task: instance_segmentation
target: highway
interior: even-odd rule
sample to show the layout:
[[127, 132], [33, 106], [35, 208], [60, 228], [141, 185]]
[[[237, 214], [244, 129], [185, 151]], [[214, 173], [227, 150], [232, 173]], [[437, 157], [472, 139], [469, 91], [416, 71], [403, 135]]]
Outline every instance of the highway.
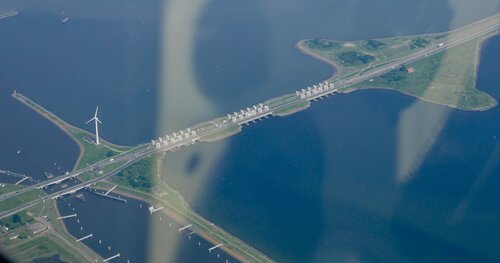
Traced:
[[[178, 138], [167, 143], [160, 143], [158, 147], [154, 147], [154, 141], [150, 144], [142, 144], [124, 153], [98, 162], [81, 169], [27, 187], [17, 191], [5, 194], [0, 197], [2, 201], [35, 189], [41, 189], [68, 179], [76, 177], [81, 174], [96, 169], [104, 169], [106, 166], [123, 162], [116, 168], [95, 177], [88, 181], [82, 182], [21, 205], [15, 208], [0, 213], [0, 219], [18, 212], [35, 205], [40, 202], [67, 194], [72, 193], [96, 183], [113, 175], [132, 164], [140, 160], [159, 152], [174, 151], [184, 146], [189, 146], [194, 144], [203, 137], [213, 135], [224, 131], [230, 125], [243, 125], [266, 117], [273, 116], [273, 112], [285, 109], [295, 104], [304, 100], [297, 96], [294, 99], [268, 109], [251, 115], [247, 115], [243, 114], [244, 110], [241, 110], [241, 114], [245, 117], [236, 121], [232, 120], [229, 113], [227, 118], [222, 118], [217, 121], [199, 128], [193, 129], [197, 132], [193, 136], [189, 135], [179, 137], [175, 132], [171, 138]], [[362, 69], [354, 76], [335, 81], [334, 84], [335, 88], [327, 89], [307, 98], [308, 101], [312, 101], [318, 98], [336, 93], [341, 89], [386, 73], [401, 66], [418, 60], [456, 46], [499, 29], [499, 24], [496, 20], [494, 25], [490, 25], [480, 30], [465, 34], [455, 34], [443, 39], [443, 46], [433, 46], [419, 50], [411, 54], [383, 65], [375, 66], [368, 70]], [[250, 112], [252, 108], [247, 108], [246, 112]], [[267, 106], [266, 102], [259, 104]]]

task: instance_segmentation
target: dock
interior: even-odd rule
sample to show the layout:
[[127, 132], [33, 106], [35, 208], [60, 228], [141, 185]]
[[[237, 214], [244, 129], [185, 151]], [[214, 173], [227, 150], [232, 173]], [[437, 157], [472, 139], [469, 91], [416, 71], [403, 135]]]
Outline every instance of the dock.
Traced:
[[125, 203], [127, 203], [127, 200], [119, 196], [109, 195], [110, 190], [106, 193], [102, 193], [95, 190], [96, 189], [90, 190], [89, 188], [89, 192], [90, 192], [99, 196], [112, 199], [113, 200]]
[[178, 229], [178, 231], [179, 233], [184, 230], [187, 229], [193, 225], [191, 224], [188, 225]]
[[160, 210], [164, 208], [163, 206], [155, 209], [153, 206], [150, 206], [148, 209], [151, 215], [152, 214], [155, 212]]
[[80, 242], [84, 240], [92, 237], [94, 235], [92, 233], [88, 235], [83, 237], [76, 240], [76, 242]]
[[76, 213], [74, 214], [63, 216], [58, 217], [57, 220], [61, 220], [69, 218], [75, 217], [78, 215]]
[[[13, 176], [11, 177], [19, 178], [23, 181], [25, 180], [29, 180], [31, 182], [35, 183], [35, 180], [34, 180], [30, 177], [22, 174], [16, 173], [10, 171], [0, 170], [0, 174], [4, 174], [8, 176]], [[21, 183], [19, 182], [15, 184], [18, 185], [16, 184]]]
[[209, 253], [210, 252], [215, 249], [222, 246], [224, 244], [221, 243], [219, 244], [214, 246], [208, 249]]
[[22, 182], [28, 179], [30, 177], [25, 177], [23, 178], [14, 184], [17, 185], [18, 185]]
[[115, 184], [112, 188], [107, 191], [104, 195], [107, 195], [114, 190], [117, 186]]
[[103, 260], [103, 262], [107, 262], [115, 258], [116, 258], [120, 257], [120, 253], [119, 253], [115, 255], [110, 257]]

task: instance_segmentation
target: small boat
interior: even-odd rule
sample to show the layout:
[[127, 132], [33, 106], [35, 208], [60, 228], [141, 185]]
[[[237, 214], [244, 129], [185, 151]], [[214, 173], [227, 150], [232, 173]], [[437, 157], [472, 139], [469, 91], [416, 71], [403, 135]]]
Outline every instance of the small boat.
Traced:
[[20, 154], [21, 152], [21, 150], [19, 150], [18, 149], [17, 154]]
[[62, 19], [61, 22], [63, 24], [67, 23], [67, 22], [69, 19], [69, 17], [66, 17]]

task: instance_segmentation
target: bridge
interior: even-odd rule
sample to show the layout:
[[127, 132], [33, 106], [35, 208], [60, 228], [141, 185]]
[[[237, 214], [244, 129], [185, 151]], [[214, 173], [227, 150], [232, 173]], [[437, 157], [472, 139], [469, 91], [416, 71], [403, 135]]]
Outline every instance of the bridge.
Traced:
[[333, 82], [322, 82], [281, 97], [286, 98], [281, 101], [274, 99], [259, 103], [236, 112], [230, 113], [223, 117], [176, 132], [153, 140], [149, 143], [139, 145], [132, 149], [111, 158], [105, 159], [81, 169], [23, 188], [18, 191], [5, 194], [0, 197], [0, 201], [25, 193], [34, 189], [42, 189], [52, 185], [57, 184], [86, 172], [96, 169], [102, 169], [109, 165], [124, 162], [116, 168], [92, 179], [55, 192], [36, 200], [22, 204], [15, 208], [0, 213], [0, 219], [25, 209], [48, 199], [55, 199], [88, 187], [117, 173], [135, 162], [160, 152], [168, 152], [193, 145], [207, 137], [226, 131], [230, 127], [241, 127], [261, 119], [276, 115], [276, 113], [302, 103], [309, 103], [318, 99], [339, 93], [341, 89], [386, 73], [404, 64], [411, 63], [423, 58], [456, 46], [473, 39], [498, 30], [499, 26], [498, 21], [496, 24], [471, 33], [466, 36], [451, 36], [441, 44], [437, 46], [428, 47], [406, 56], [381, 65], [376, 65], [369, 69], [364, 69], [353, 75]]

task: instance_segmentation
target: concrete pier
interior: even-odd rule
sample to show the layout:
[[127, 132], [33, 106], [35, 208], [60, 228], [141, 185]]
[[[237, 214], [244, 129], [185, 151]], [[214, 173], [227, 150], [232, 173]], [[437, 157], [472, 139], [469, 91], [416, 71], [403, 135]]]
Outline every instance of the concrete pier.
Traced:
[[120, 257], [120, 253], [117, 253], [117, 254], [113, 256], [103, 260], [103, 262], [108, 262], [113, 259]]
[[76, 240], [76, 242], [80, 242], [84, 240], [92, 237], [94, 235], [92, 233], [88, 235], [83, 237]]
[[217, 245], [216, 245], [208, 249], [209, 253], [210, 252], [215, 249], [222, 246], [223, 244], [222, 243]]
[[191, 224], [189, 225], [188, 225], [178, 229], [178, 231], [179, 233], [184, 230], [187, 229], [193, 225]]
[[116, 185], [114, 186], [105, 193], [104, 195], [107, 195], [117, 187]]
[[74, 214], [63, 216], [58, 217], [57, 219], [60, 220], [68, 218], [76, 217], [78, 215], [76, 213]]
[[14, 184], [17, 185], [24, 181], [28, 179], [28, 177], [25, 177], [23, 178]]

